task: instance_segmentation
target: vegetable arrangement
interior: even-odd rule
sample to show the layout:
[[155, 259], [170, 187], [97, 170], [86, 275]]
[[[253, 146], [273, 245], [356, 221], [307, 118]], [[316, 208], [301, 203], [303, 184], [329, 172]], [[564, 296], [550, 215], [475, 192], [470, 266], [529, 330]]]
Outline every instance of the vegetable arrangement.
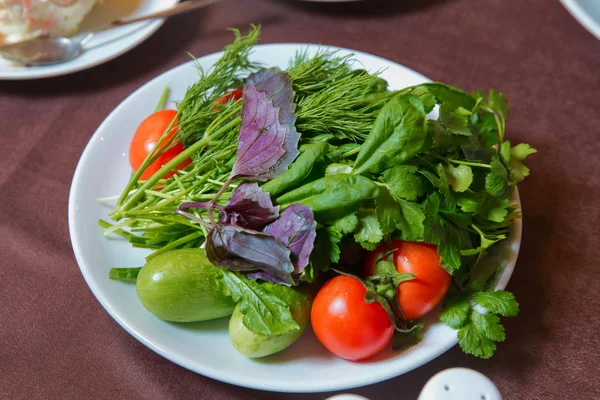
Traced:
[[522, 160], [536, 151], [526, 144], [513, 145], [504, 138], [508, 106], [502, 93], [468, 93], [440, 83], [428, 83], [391, 92], [378, 74], [355, 68], [354, 58], [322, 50], [317, 55], [297, 54], [287, 70], [261, 67], [248, 59], [253, 45], [257, 42], [260, 28], [254, 26], [246, 36], [234, 30], [236, 37], [219, 61], [207, 72], [199, 66], [200, 78], [188, 91], [176, 110], [160, 110], [148, 117], [135, 133], [129, 154], [134, 174], [110, 215], [114, 222], [99, 221], [105, 232], [125, 236], [133, 246], [153, 249], [143, 268], [112, 268], [109, 278], [136, 282], [137, 295], [146, 309], [161, 319], [178, 322], [201, 321], [231, 315], [229, 332], [234, 348], [249, 357], [262, 357], [285, 349], [299, 337], [310, 321], [320, 342], [337, 356], [356, 361], [376, 354], [393, 341], [394, 349], [404, 349], [419, 342], [424, 334], [420, 318], [442, 303], [441, 321], [458, 331], [459, 344], [466, 353], [488, 359], [505, 336], [498, 316], [516, 316], [519, 307], [511, 292], [491, 290], [498, 270], [493, 257], [484, 257], [497, 243], [507, 238], [519, 210], [508, 201], [512, 189], [530, 173]]

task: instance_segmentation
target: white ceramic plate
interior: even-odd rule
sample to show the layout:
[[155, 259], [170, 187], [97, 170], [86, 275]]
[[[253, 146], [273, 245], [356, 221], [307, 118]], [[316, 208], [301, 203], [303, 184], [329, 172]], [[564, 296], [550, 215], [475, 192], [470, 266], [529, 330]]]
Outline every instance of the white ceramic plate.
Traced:
[[600, 0], [561, 0], [561, 2], [564, 6], [578, 22], [597, 38], [600, 39]]
[[[258, 389], [287, 392], [312, 392], [337, 390], [365, 385], [391, 378], [411, 370], [439, 356], [457, 343], [455, 332], [437, 321], [437, 315], [429, 316], [425, 338], [419, 345], [401, 353], [396, 353], [388, 349], [367, 362], [349, 362], [335, 357], [320, 344], [311, 331], [306, 332], [299, 341], [281, 353], [262, 360], [251, 360], [238, 353], [230, 343], [227, 331], [228, 319], [190, 324], [176, 324], [159, 320], [144, 309], [138, 300], [133, 285], [109, 280], [107, 276], [110, 267], [141, 266], [144, 262], [145, 251], [131, 248], [127, 242], [118, 238], [103, 238], [97, 224], [99, 218], [106, 219], [110, 209], [97, 203], [96, 198], [120, 193], [131, 173], [127, 154], [130, 140], [138, 124], [152, 111], [165, 86], [172, 89], [171, 101], [182, 99], [186, 89], [199, 78], [193, 63], [187, 63], [165, 73], [140, 88], [119, 105], [100, 126], [89, 142], [79, 162], [73, 179], [69, 202], [69, 225], [73, 249], [85, 280], [102, 305], [119, 324], [137, 339], [162, 356], [188, 369], [221, 381]], [[354, 52], [364, 68], [371, 71], [384, 70], [382, 76], [396, 89], [429, 81], [427, 78], [403, 66], [369, 54]], [[300, 49], [308, 46], [310, 53], [319, 49], [316, 45], [275, 44], [256, 46], [252, 58], [270, 66], [286, 67], [290, 58]], [[517, 220], [513, 235], [506, 243], [501, 262], [504, 269], [498, 280], [496, 288], [505, 288], [516, 262], [520, 241], [521, 223]], [[209, 68], [222, 54], [218, 53], [202, 57], [198, 60], [204, 68]], [[350, 50], [340, 49], [342, 55]]]
[[[163, 23], [162, 19], [147, 21], [117, 28], [97, 34], [85, 47], [85, 52], [80, 57], [65, 63], [50, 66], [38, 67], [26, 67], [14, 64], [0, 57], [0, 80], [23, 80], [45, 78], [64, 75], [89, 68], [113, 59], [137, 46], [155, 32]], [[174, 6], [179, 0], [142, 0], [139, 6], [130, 16], [140, 16]]]

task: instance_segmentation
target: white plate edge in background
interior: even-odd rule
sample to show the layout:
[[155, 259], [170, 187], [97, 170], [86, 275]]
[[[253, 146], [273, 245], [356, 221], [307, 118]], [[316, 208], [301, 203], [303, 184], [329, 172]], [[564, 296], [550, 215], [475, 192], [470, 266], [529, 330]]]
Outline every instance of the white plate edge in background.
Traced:
[[[164, 18], [136, 23], [97, 34], [85, 47], [84, 54], [73, 60], [61, 64], [37, 67], [14, 66], [4, 59], [0, 59], [0, 80], [30, 80], [48, 78], [66, 75], [88, 69], [112, 60], [140, 45], [159, 29], [164, 23]], [[145, 13], [156, 11], [173, 6], [180, 0], [152, 0], [149, 8]], [[101, 44], [103, 38], [109, 43]], [[131, 15], [138, 15], [138, 10]], [[139, 7], [143, 8], [144, 2]]]
[[560, 0], [563, 5], [567, 10], [584, 28], [598, 39], [600, 39], [600, 15], [596, 16], [597, 19], [594, 19], [580, 4], [578, 0]]

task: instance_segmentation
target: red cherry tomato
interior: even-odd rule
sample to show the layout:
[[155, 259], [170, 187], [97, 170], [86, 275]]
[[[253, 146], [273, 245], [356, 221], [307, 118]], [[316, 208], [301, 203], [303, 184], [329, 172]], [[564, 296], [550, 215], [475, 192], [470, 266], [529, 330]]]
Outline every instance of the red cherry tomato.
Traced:
[[[408, 320], [414, 320], [420, 318], [438, 305], [444, 297], [449, 287], [451, 280], [451, 275], [440, 266], [440, 258], [435, 246], [422, 243], [407, 242], [399, 240], [393, 240], [390, 248], [395, 250], [389, 257], [395, 266], [398, 273], [412, 273], [416, 275], [415, 279], [398, 284], [397, 298], [404, 317]], [[367, 259], [365, 265], [365, 276], [372, 276], [375, 272], [376, 263], [381, 254], [390, 250], [388, 244], [384, 244], [372, 252]]]
[[[152, 114], [148, 117], [140, 124], [135, 133], [130, 146], [129, 154], [129, 158], [132, 169], [135, 171], [139, 169], [146, 157], [152, 150], [160, 138], [177, 114], [176, 110], [162, 110]], [[183, 151], [184, 149], [183, 145], [178, 142], [172, 148], [161, 154], [159, 158], [145, 169], [140, 178], [141, 180], [145, 180], [149, 178], [163, 166]], [[166, 143], [177, 131], [177, 122], [176, 120], [171, 131], [162, 143]], [[192, 160], [188, 158], [178, 165], [176, 169], [184, 169]], [[162, 178], [167, 178], [175, 174], [174, 170], [165, 174]]]
[[243, 88], [237, 88], [228, 93], [227, 93], [219, 98], [213, 103], [218, 104], [226, 104], [228, 101], [235, 100], [242, 98], [243, 92]]
[[390, 341], [394, 332], [394, 328], [383, 306], [376, 302], [369, 304], [363, 300], [367, 290], [362, 283], [356, 278], [340, 275], [328, 281], [319, 291], [314, 301], [311, 311], [311, 323], [316, 336], [325, 347], [337, 356], [349, 360], [360, 360], [373, 356], [384, 348]]

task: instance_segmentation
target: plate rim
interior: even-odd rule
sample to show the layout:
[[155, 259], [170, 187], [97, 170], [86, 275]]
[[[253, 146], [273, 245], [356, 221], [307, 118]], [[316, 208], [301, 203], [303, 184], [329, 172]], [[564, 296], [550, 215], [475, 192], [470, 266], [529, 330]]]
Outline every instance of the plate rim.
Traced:
[[560, 0], [561, 3], [574, 19], [590, 33], [598, 39], [600, 40], [600, 21], [597, 21], [593, 18], [590, 15], [581, 5], [577, 0]]
[[[124, 319], [120, 318], [103, 297], [98, 295], [100, 291], [95, 282], [86, 272], [81, 256], [82, 252], [76, 235], [75, 220], [77, 183], [81, 178], [83, 161], [91, 150], [94, 139], [100, 133], [107, 122], [113, 115], [118, 113], [128, 99], [165, 75], [180, 69], [185, 69], [196, 61], [192, 60], [174, 67], [156, 76], [132, 92], [115, 107], [106, 117], [91, 136], [78, 161], [71, 183], [68, 204], [68, 221], [70, 238], [73, 250], [79, 269], [95, 298], [115, 321], [132, 336], [151, 350], [170, 361], [195, 373], [226, 383], [242, 387], [272, 392], [293, 393], [309, 393], [328, 392], [356, 388], [385, 381], [407, 373], [439, 357], [458, 343], [456, 335], [439, 348], [439, 352], [432, 353], [404, 366], [401, 370], [392, 368], [385, 371], [363, 377], [354, 377], [351, 383], [343, 383], [338, 381], [331, 383], [325, 382], [305, 388], [292, 387], [284, 382], [273, 381], [267, 386], [253, 383], [250, 379], [246, 379], [241, 382], [227, 376], [222, 376], [194, 365], [189, 365], [186, 361], [155, 344], [141, 333], [130, 327]], [[358, 56], [365, 55], [407, 70], [421, 76], [424, 80], [431, 81], [429, 78], [399, 63], [376, 55], [356, 50], [341, 47], [307, 43], [270, 43], [257, 45], [254, 48], [265, 48], [279, 46], [314, 47], [338, 50], [350, 52]], [[521, 243], [522, 231], [522, 217], [515, 220], [512, 233], [516, 256], [498, 277], [494, 288], [499, 289], [505, 288], [511, 277], [517, 262]], [[516, 201], [521, 206], [518, 189], [514, 189], [512, 201]], [[198, 57], [216, 57], [224, 53], [220, 51]]]

